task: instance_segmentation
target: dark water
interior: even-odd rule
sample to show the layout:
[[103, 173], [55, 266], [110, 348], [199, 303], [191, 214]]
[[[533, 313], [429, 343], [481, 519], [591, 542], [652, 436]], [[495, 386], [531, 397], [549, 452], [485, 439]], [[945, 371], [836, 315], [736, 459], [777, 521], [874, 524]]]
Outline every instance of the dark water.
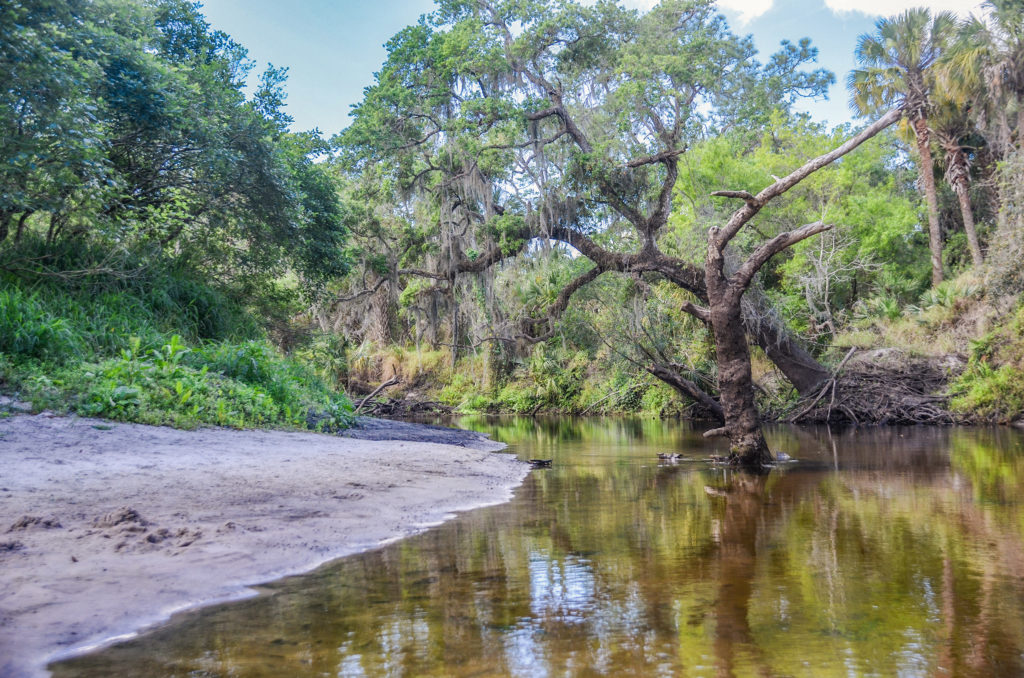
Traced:
[[55, 676], [125, 677], [508, 676], [1023, 676], [1024, 668], [1024, 436], [1012, 430], [889, 428], [829, 435], [825, 429], [778, 428], [770, 432], [771, 444], [802, 460], [759, 478], [692, 461], [659, 466], [656, 452], [679, 451], [700, 459], [716, 448], [680, 423], [591, 419], [542, 422], [463, 420], [458, 425], [490, 431], [522, 457], [553, 457], [553, 469], [534, 471], [509, 504], [472, 512], [417, 537], [267, 586], [259, 598], [183, 615], [155, 633], [52, 668]]

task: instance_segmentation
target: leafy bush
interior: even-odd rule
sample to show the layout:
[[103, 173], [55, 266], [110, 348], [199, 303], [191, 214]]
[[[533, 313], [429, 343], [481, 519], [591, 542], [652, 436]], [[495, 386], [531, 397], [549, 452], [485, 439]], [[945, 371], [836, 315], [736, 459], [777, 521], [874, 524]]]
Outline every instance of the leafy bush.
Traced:
[[1006, 323], [995, 329], [980, 340], [971, 342], [971, 353], [967, 368], [951, 386], [955, 396], [951, 402], [952, 408], [973, 419], [1005, 423], [1024, 416], [1024, 305]]
[[74, 336], [65, 320], [52, 314], [39, 299], [37, 295], [30, 295], [17, 288], [0, 290], [0, 352], [16, 357], [25, 358], [62, 360], [72, 358], [80, 353], [81, 347], [78, 337]]
[[[0, 371], [5, 389], [16, 389], [37, 407], [124, 420], [189, 428], [203, 423], [239, 427], [265, 426], [341, 428], [351, 424], [351, 405], [345, 397], [333, 392], [309, 369], [282, 354], [260, 336], [240, 305], [192, 276], [158, 259], [149, 263], [128, 252], [115, 252], [104, 259], [85, 242], [77, 249], [29, 242], [0, 255], [19, 276], [8, 275], [0, 295]], [[68, 270], [87, 271], [80, 276], [68, 274]]]

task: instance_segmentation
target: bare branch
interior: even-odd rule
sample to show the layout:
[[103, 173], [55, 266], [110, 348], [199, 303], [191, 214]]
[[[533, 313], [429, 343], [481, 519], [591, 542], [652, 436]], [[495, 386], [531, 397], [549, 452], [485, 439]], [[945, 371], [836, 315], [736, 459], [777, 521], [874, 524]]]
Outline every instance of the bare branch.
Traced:
[[406, 268], [398, 270], [399, 275], [410, 275], [429, 278], [437, 280], [448, 280], [449, 277], [447, 273], [429, 271], [422, 269], [414, 269]]
[[711, 193], [711, 196], [741, 199], [749, 203], [758, 201], [753, 195], [746, 191], [741, 191], [719, 190]]
[[[544, 317], [540, 318], [528, 318], [523, 321], [521, 337], [532, 343], [538, 343], [554, 336], [555, 332], [554, 323], [560, 317], [567, 307], [572, 297], [578, 290], [591, 282], [601, 275], [604, 271], [600, 266], [596, 266], [569, 282], [560, 292], [556, 300], [552, 303]], [[546, 323], [548, 327], [547, 331], [542, 334], [534, 334], [534, 330], [542, 323]]]
[[673, 190], [678, 177], [678, 162], [676, 156], [666, 158], [663, 162], [666, 167], [666, 175], [663, 181], [656, 207], [645, 223], [646, 248], [654, 250], [654, 237], [658, 230], [667, 223], [669, 215], [671, 211]]
[[674, 159], [686, 152], [685, 148], [666, 151], [653, 155], [632, 160], [626, 163], [626, 167], [633, 168], [637, 168], [645, 165], [666, 162], [667, 160]]
[[382, 276], [372, 288], [364, 289], [352, 295], [342, 297], [340, 296], [336, 298], [331, 302], [331, 306], [333, 307], [343, 303], [354, 301], [362, 297], [374, 294], [388, 280]]
[[711, 317], [710, 310], [704, 307], [699, 307], [688, 301], [685, 301], [681, 307], [681, 310], [691, 315], [706, 324], [711, 321]]
[[724, 421], [724, 413], [720, 404], [695, 383], [682, 376], [678, 370], [667, 365], [655, 363], [645, 366], [646, 371], [675, 389], [684, 395], [698, 402], [706, 409], [719, 421]]
[[736, 293], [740, 295], [744, 292], [760, 268], [774, 255], [798, 242], [830, 229], [834, 226], [818, 221], [803, 226], [792, 231], [782, 233], [757, 247], [735, 273], [730, 282]]
[[376, 389], [367, 396], [361, 400], [357, 407], [353, 410], [353, 415], [357, 415], [367, 402], [381, 391], [391, 386], [398, 384], [401, 380], [396, 376], [395, 376], [379, 385]]
[[777, 180], [754, 196], [752, 200], [743, 195], [743, 191], [721, 191], [712, 194], [727, 197], [737, 197], [748, 201], [745, 206], [735, 211], [723, 229], [711, 231], [715, 247], [721, 251], [753, 216], [771, 200], [786, 192], [814, 172], [826, 166], [855, 149], [863, 143], [899, 120], [903, 114], [902, 109], [892, 109], [875, 122], [835, 149], [811, 160], [781, 179]]
[[526, 118], [531, 121], [538, 121], [550, 117], [560, 115], [560, 109], [556, 105], [536, 112], [526, 114]]

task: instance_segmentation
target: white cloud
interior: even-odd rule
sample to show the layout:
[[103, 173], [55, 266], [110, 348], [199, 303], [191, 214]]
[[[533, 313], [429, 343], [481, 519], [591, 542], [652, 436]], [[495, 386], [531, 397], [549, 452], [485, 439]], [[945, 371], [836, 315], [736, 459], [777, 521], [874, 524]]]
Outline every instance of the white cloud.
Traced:
[[926, 7], [933, 11], [952, 11], [964, 17], [973, 12], [979, 12], [981, 3], [977, 0], [933, 0], [926, 2], [911, 0], [824, 0], [826, 6], [833, 11], [842, 13], [857, 12], [871, 16], [892, 16], [914, 7]]
[[657, 4], [658, 0], [620, 0], [620, 4], [626, 8], [635, 9], [643, 11], [647, 11], [653, 8]]
[[[934, 11], [949, 10], [966, 17], [969, 13], [981, 13], [981, 0], [824, 0], [824, 5], [834, 12], [839, 13], [857, 12], [870, 16], [892, 16], [913, 7], [926, 7]], [[745, 24], [763, 15], [773, 7], [775, 0], [718, 0], [718, 8], [738, 14], [739, 24]], [[659, 0], [619, 0], [620, 4], [628, 8], [648, 11], [656, 5]], [[586, 4], [592, 4], [593, 0], [581, 0]]]
[[769, 10], [773, 5], [773, 0], [719, 0], [718, 4], [719, 8], [733, 11], [738, 13], [740, 23], [744, 24], [760, 16]]

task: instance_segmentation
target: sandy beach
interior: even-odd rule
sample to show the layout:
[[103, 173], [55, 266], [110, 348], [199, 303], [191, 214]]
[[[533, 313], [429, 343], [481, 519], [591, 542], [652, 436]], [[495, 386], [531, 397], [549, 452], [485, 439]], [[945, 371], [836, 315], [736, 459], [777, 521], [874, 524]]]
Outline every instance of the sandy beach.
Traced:
[[311, 433], [212, 429], [193, 431], [44, 415], [0, 419], [0, 677], [11, 678], [46, 676], [45, 664], [139, 631], [189, 607], [253, 595], [249, 586], [313, 569], [324, 562], [418, 532], [451, 517], [452, 513], [508, 500], [529, 467], [508, 454], [494, 454], [503, 446], [476, 434], [370, 421], [352, 434], [369, 440]]

